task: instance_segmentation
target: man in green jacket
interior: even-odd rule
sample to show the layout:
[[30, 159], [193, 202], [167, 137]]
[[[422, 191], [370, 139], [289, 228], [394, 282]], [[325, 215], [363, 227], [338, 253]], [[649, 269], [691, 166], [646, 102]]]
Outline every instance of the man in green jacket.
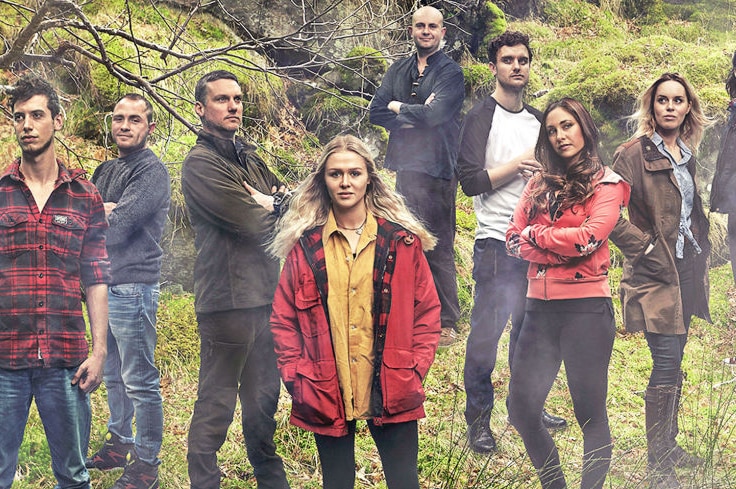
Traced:
[[279, 261], [267, 253], [264, 244], [272, 230], [278, 215], [273, 196], [283, 185], [254, 152], [254, 148], [235, 136], [241, 124], [243, 93], [235, 75], [226, 71], [215, 71], [202, 76], [195, 89], [195, 111], [202, 121], [202, 128], [196, 143], [184, 161], [182, 172], [182, 189], [190, 219], [195, 232], [196, 261], [194, 270], [195, 306], [201, 343], [198, 395], [189, 432], [187, 461], [192, 489], [220, 488], [220, 472], [217, 462], [217, 452], [223, 443], [232, 420], [236, 399], [240, 397], [245, 443], [259, 489], [288, 489], [282, 459], [277, 455], [273, 437], [276, 426], [274, 418], [280, 389], [280, 381], [269, 323], [272, 301], [279, 273]]

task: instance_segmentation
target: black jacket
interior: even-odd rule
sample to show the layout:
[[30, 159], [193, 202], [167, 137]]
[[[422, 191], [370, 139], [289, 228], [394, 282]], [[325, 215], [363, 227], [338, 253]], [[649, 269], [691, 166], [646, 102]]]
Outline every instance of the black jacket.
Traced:
[[[416, 54], [392, 63], [370, 105], [370, 122], [388, 129], [390, 134], [384, 165], [388, 169], [421, 172], [436, 178], [448, 180], [453, 178], [456, 163], [460, 122], [460, 113], [465, 95], [463, 70], [441, 50], [429, 57], [422, 77], [419, 77]], [[387, 108], [392, 99], [403, 103], [399, 115]], [[424, 103], [432, 93], [436, 97], [428, 104]]]
[[717, 212], [729, 214], [736, 213], [736, 99], [731, 101], [728, 109], [730, 113], [728, 123], [725, 131], [722, 136], [721, 143], [711, 190], [710, 209]]
[[[458, 179], [465, 194], [469, 196], [475, 196], [492, 190], [492, 186], [485, 167], [486, 147], [492, 124], [494, 114], [497, 103], [495, 99], [489, 96], [472, 107], [465, 117], [460, 137], [460, 145], [457, 164]], [[542, 113], [538, 110], [524, 103], [524, 108], [537, 118], [541, 123]]]

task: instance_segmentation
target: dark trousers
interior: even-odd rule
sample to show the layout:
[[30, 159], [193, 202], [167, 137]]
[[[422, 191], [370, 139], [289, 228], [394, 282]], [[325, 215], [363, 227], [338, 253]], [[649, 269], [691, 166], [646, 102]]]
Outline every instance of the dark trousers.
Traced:
[[[416, 420], [400, 423], [389, 423], [378, 426], [369, 420], [368, 426], [380, 456], [388, 489], [419, 489], [417, 465], [418, 453], [418, 430]], [[354, 446], [356, 421], [350, 421], [348, 425], [348, 435], [336, 437], [314, 434], [323, 474], [323, 489], [353, 489], [355, 477], [355, 453]]]
[[683, 317], [686, 333], [677, 335], [670, 335], [645, 332], [645, 336], [653, 359], [653, 367], [649, 382], [649, 387], [655, 387], [661, 385], [676, 385], [680, 380], [681, 365], [688, 336], [689, 328], [694, 308], [694, 303], [692, 291], [694, 287], [694, 259], [690, 256], [684, 259], [677, 259], [676, 263], [680, 286], [680, 291], [683, 310]]
[[494, 390], [491, 378], [497, 359], [497, 349], [500, 338], [510, 317], [512, 322], [509, 349], [509, 365], [510, 365], [524, 317], [524, 307], [527, 284], [526, 276], [528, 263], [506, 254], [505, 242], [490, 238], [475, 240], [473, 259], [473, 277], [475, 282], [474, 303], [471, 318], [471, 328], [467, 342], [464, 372], [464, 382], [466, 394], [465, 420], [469, 426], [481, 417], [485, 424], [494, 404]]
[[277, 368], [272, 335], [268, 325], [271, 306], [197, 315], [201, 343], [198, 393], [188, 437], [188, 469], [192, 489], [215, 489], [220, 487], [220, 473], [217, 462], [217, 452], [224, 442], [233, 417], [236, 401], [239, 397], [242, 409], [242, 426], [248, 457], [253, 468], [259, 489], [284, 489], [288, 487], [281, 458], [277, 454], [273, 438], [276, 426], [274, 418], [280, 389], [280, 379]]
[[396, 182], [396, 189], [404, 198], [409, 208], [438, 240], [435, 249], [425, 253], [428, 263], [430, 267], [441, 304], [441, 326], [455, 328], [460, 315], [457, 287], [456, 271], [454, 259], [454, 245], [456, 218], [455, 211], [457, 187], [457, 179], [447, 180], [432, 177], [423, 173], [407, 171], [398, 171]]
[[612, 449], [606, 406], [608, 367], [615, 335], [615, 326], [611, 298], [589, 298], [584, 299], [543, 301], [528, 299], [524, 323], [517, 344], [510, 384], [509, 407], [511, 421], [521, 436], [531, 460], [540, 477], [543, 489], [561, 489], [566, 487], [558, 452], [553, 439], [542, 423], [543, 406], [563, 360], [577, 422], [583, 431], [584, 449], [581, 489], [602, 489], [609, 468]]

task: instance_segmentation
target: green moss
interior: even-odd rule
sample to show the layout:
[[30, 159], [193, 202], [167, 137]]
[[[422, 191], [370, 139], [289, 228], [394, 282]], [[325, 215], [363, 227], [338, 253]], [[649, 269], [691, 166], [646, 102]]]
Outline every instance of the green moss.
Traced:
[[478, 59], [487, 60], [488, 58], [487, 47], [490, 41], [507, 30], [508, 26], [505, 14], [496, 4], [491, 1], [487, 0], [480, 4], [473, 29], [479, 32], [481, 37], [476, 55]]
[[490, 1], [485, 1], [482, 5], [481, 17], [484, 19], [485, 35], [483, 39], [483, 44], [486, 45], [494, 38], [506, 31], [507, 27], [507, 22], [504, 12], [496, 5]]
[[572, 29], [586, 37], [602, 37], [621, 36], [621, 31], [617, 26], [615, 17], [609, 10], [602, 10], [582, 0], [561, 0], [553, 2], [546, 2], [543, 8], [543, 14], [548, 23], [556, 27]]
[[218, 24], [220, 22], [212, 22], [216, 19], [205, 17], [196, 17], [189, 25], [188, 33], [210, 41], [226, 42], [229, 36], [224, 27]]
[[[357, 125], [354, 123], [362, 118], [369, 103], [365, 98], [354, 96], [343, 96], [336, 90], [330, 90], [317, 93], [309, 98], [303, 108], [303, 119], [308, 130], [316, 134], [321, 143], [325, 143], [337, 135], [344, 132], [346, 128], [353, 128]], [[366, 127], [375, 127], [366, 122]]]
[[358, 46], [353, 48], [347, 53], [346, 58], [336, 69], [338, 76], [337, 84], [342, 90], [369, 95], [373, 94], [388, 66], [388, 62], [381, 52], [373, 48], [365, 46]]
[[462, 67], [464, 76], [466, 94], [473, 99], [477, 99], [488, 95], [494, 90], [495, 84], [495, 78], [490, 68], [487, 64], [476, 63], [472, 63]]

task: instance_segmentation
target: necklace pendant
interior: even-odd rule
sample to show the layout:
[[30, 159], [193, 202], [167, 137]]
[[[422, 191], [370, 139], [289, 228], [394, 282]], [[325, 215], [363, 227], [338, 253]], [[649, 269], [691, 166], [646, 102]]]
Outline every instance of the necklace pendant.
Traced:
[[362, 226], [358, 228], [353, 231], [359, 236], [362, 235], [363, 231], [363, 227]]

